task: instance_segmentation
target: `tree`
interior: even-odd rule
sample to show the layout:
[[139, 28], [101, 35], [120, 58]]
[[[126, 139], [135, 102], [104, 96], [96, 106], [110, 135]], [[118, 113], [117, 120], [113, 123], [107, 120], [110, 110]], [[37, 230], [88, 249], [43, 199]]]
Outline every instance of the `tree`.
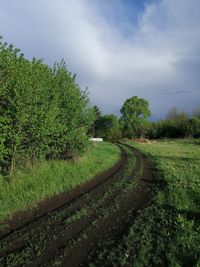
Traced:
[[106, 140], [115, 140], [121, 137], [121, 135], [118, 118], [115, 115], [111, 114], [110, 115], [106, 115], [101, 117], [98, 121], [97, 125], [96, 126], [96, 135], [97, 137], [101, 137], [105, 139]]
[[100, 108], [96, 105], [94, 107], [95, 116], [96, 120], [100, 118], [102, 116]]
[[175, 107], [174, 107], [170, 109], [167, 114], [166, 118], [170, 120], [172, 120], [178, 123], [179, 121], [180, 123], [185, 121], [188, 120], [188, 116], [185, 112], [181, 111], [180, 111]]
[[133, 96], [125, 101], [121, 109], [122, 116], [121, 119], [122, 122], [120, 123], [124, 125], [124, 128], [123, 126], [125, 132], [128, 137], [132, 137], [141, 136], [142, 132], [138, 130], [142, 128], [140, 127], [145, 124], [147, 120], [146, 120], [150, 115], [150, 111], [148, 105], [148, 101], [142, 98], [136, 97], [138, 96]]
[[196, 107], [193, 111], [193, 117], [196, 117], [200, 119], [200, 107]]
[[190, 119], [183, 124], [183, 130], [184, 136], [189, 137], [199, 138], [200, 136], [200, 118], [194, 117]]
[[94, 137], [98, 136], [97, 135], [97, 130], [99, 121], [101, 118], [102, 117], [101, 112], [99, 107], [95, 105], [93, 108], [94, 112], [94, 117], [95, 115], [94, 122], [91, 129], [89, 130], [89, 134], [93, 136]]

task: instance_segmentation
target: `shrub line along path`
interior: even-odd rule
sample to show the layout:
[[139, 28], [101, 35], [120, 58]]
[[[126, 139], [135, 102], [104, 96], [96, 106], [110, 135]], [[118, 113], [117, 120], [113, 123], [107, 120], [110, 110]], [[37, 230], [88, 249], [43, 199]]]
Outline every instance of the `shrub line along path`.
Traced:
[[138, 151], [127, 145], [122, 144], [118, 144], [121, 149], [121, 159], [114, 167], [103, 173], [97, 176], [83, 185], [76, 188], [69, 193], [63, 193], [48, 200], [41, 203], [34, 211], [19, 213], [9, 222], [9, 227], [0, 233], [0, 266], [87, 266], [95, 261], [95, 266], [106, 266], [106, 259], [102, 258], [98, 263], [94, 260], [100, 256], [102, 250], [109, 249], [109, 246], [116, 247], [120, 244], [120, 240], [128, 233], [130, 227], [144, 207], [148, 206], [154, 194], [154, 184], [155, 180], [152, 173], [152, 167], [149, 159]]

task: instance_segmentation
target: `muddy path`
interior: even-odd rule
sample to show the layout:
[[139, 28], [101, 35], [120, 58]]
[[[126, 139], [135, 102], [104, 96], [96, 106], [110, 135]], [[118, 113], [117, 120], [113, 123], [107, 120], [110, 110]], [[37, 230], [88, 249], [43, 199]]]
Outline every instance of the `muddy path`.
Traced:
[[[134, 220], [142, 209], [148, 205], [154, 193], [154, 178], [152, 174], [152, 167], [148, 159], [138, 151], [127, 145], [117, 144], [121, 147], [122, 153], [122, 157], [121, 161], [108, 171], [96, 177], [87, 183], [73, 190], [70, 193], [62, 194], [44, 202], [33, 212], [18, 214], [9, 222], [9, 226], [5, 231], [0, 234], [0, 266], [89, 266], [100, 252], [101, 248], [99, 244], [108, 241], [106, 245], [109, 250], [109, 241], [112, 246], [117, 246], [122, 238], [128, 231], [131, 224], [133, 224]], [[101, 266], [106, 266], [106, 259], [102, 259]]]

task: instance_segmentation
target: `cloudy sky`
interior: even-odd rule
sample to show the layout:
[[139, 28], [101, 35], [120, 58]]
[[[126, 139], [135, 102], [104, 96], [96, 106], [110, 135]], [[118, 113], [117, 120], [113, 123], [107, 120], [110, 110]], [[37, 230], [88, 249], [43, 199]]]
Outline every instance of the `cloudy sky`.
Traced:
[[0, 33], [6, 42], [11, 43], [20, 48], [27, 58], [37, 57], [43, 59], [46, 64], [53, 65], [54, 61], [59, 61], [64, 58], [70, 71], [77, 74], [77, 80], [82, 88], [89, 87], [91, 103], [99, 106], [103, 113], [113, 113], [118, 114], [124, 100], [135, 95], [143, 97], [149, 101], [153, 119], [163, 117], [171, 107], [175, 106], [190, 113], [195, 107], [200, 106], [200, 0], [36, 0], [32, 1], [22, 0], [0, 0]]

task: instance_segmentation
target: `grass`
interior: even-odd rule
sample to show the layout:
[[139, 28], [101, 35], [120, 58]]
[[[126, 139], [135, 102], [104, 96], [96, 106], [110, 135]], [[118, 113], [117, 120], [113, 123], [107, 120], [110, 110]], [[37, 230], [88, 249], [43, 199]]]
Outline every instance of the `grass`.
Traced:
[[[129, 141], [128, 144], [140, 150], [151, 158], [152, 162], [155, 167], [155, 194], [149, 206], [138, 213], [137, 217], [119, 243], [111, 236], [107, 239], [102, 241], [103, 243], [100, 248], [94, 262], [91, 259], [91, 266], [105, 266], [101, 262], [106, 262], [106, 266], [136, 266], [140, 267], [149, 266], [166, 266], [185, 267], [200, 266], [200, 253], [199, 249], [200, 239], [200, 140], [186, 139], [187, 140], [159, 141], [149, 144], [140, 144]], [[136, 160], [130, 157], [127, 167], [119, 180], [115, 180], [113, 185], [110, 185], [110, 189], [101, 195], [99, 199], [94, 198], [92, 191], [88, 197], [90, 205], [86, 207], [81, 207], [65, 221], [67, 227], [71, 223], [83, 217], [90, 216], [92, 211], [95, 211], [94, 215], [94, 219], [91, 224], [72, 240], [71, 246], [75, 246], [78, 242], [87, 237], [87, 233], [92, 230], [100, 224], [102, 220], [109, 216], [117, 210], [124, 193], [125, 198], [134, 186], [134, 182], [129, 184], [129, 179], [127, 179]], [[32, 169], [33, 177], [37, 177], [36, 172], [38, 171], [40, 180], [42, 176], [38, 169], [42, 170], [46, 164], [60, 164], [69, 165], [67, 174], [72, 173], [71, 169], [74, 165], [75, 171], [80, 176], [75, 175], [74, 179], [82, 177], [79, 181], [84, 182], [89, 176], [81, 177], [81, 165], [88, 172], [92, 164], [90, 161], [95, 162], [94, 166], [99, 167], [99, 162], [109, 161], [109, 155], [114, 157], [110, 162], [114, 163], [119, 156], [119, 152], [118, 148], [110, 144], [102, 143], [95, 148], [90, 150], [77, 163], [55, 162], [47, 162]], [[25, 258], [20, 253], [27, 253], [27, 257], [37, 250], [39, 245], [39, 250], [45, 246], [45, 244], [37, 241], [32, 244], [35, 250], [30, 246], [29, 250], [20, 252], [15, 256]], [[108, 199], [117, 188], [120, 188], [121, 192], [118, 197], [113, 198], [113, 202], [109, 206], [101, 207], [102, 203]], [[52, 177], [52, 182], [56, 178], [62, 177], [63, 172], [58, 176], [55, 168], [51, 165], [50, 177]], [[62, 221], [62, 212], [60, 211], [49, 219]], [[24, 183], [28, 174], [24, 173], [12, 183], [16, 183], [23, 177]], [[55, 259], [54, 264], [57, 265], [61, 262], [63, 253]], [[71, 175], [68, 181], [68, 190], [74, 186], [70, 181], [74, 182]], [[59, 192], [65, 190], [67, 186], [60, 182]], [[32, 238], [38, 239], [35, 229], [31, 234]], [[132, 220], [132, 211], [126, 215]], [[0, 197], [2, 193], [4, 190], [0, 190]], [[16, 263], [16, 258], [11, 260]], [[109, 153], [105, 157], [105, 151]], [[51, 240], [54, 237], [48, 236]], [[101, 161], [98, 156], [102, 156]], [[59, 165], [58, 170], [62, 170]], [[18, 200], [14, 198], [13, 202]], [[110, 244], [105, 246], [106, 242]], [[55, 234], [52, 230], [52, 235]], [[11, 192], [9, 196], [12, 197]]]
[[134, 146], [151, 157], [153, 161], [157, 168], [159, 174], [163, 181], [166, 185], [164, 197], [160, 195], [157, 197], [160, 197], [159, 201], [160, 203], [169, 205], [179, 210], [182, 210], [190, 212], [199, 212], [200, 206], [200, 144], [198, 140], [182, 139], [184, 140], [168, 141], [163, 141], [145, 145], [141, 144], [134, 144]]
[[138, 267], [151, 266], [173, 266], [177, 267], [186, 266], [184, 267], [200, 266], [200, 252], [199, 248], [200, 240], [200, 140], [189, 139], [172, 141], [168, 140], [154, 142], [150, 144], [142, 144], [129, 141], [128, 144], [138, 149], [151, 158], [152, 162], [155, 166], [156, 188], [156, 193], [149, 207], [145, 208], [138, 216], [130, 228], [128, 234], [125, 235], [119, 245], [109, 250], [102, 250], [100, 256], [94, 264], [98, 264], [103, 257], [109, 266], [134, 266]]
[[[130, 243], [130, 240], [137, 239], [140, 247], [138, 257], [135, 261], [135, 266], [163, 266], [166, 264], [169, 266], [200, 266], [200, 253], [199, 249], [200, 239], [200, 152], [200, 144], [199, 140], [188, 139], [169, 141], [164, 141], [148, 144], [129, 143], [140, 150], [151, 158], [156, 168], [156, 173], [159, 183], [153, 205], [147, 209], [138, 220], [138, 221], [130, 230], [129, 236], [125, 240], [126, 243]], [[129, 250], [126, 255], [131, 254]]]
[[[13, 250], [5, 256], [0, 259], [0, 265], [5, 266], [14, 266], [22, 264], [26, 265], [30, 261], [43, 254], [44, 251], [48, 244], [59, 239], [62, 236], [72, 233], [72, 234], [65, 246], [57, 251], [55, 258], [50, 259], [51, 263], [48, 264], [52, 266], [59, 265], [62, 261], [63, 257], [67, 255], [68, 252], [86, 239], [87, 239], [88, 235], [96, 231], [99, 227], [99, 225], [104, 224], [106, 219], [113, 216], [120, 207], [121, 200], [128, 197], [133, 187], [135, 187], [137, 177], [134, 179], [129, 179], [135, 165], [136, 159], [128, 148], [124, 147], [127, 153], [128, 161], [125, 169], [123, 168], [122, 173], [105, 182], [102, 186], [102, 191], [98, 193], [92, 190], [85, 195], [86, 203], [79, 203], [79, 200], [72, 202], [65, 206], [40, 219], [40, 232], [37, 226], [29, 228], [27, 232], [23, 230], [16, 231], [12, 236], [12, 240], [29, 240], [21, 250]], [[10, 251], [9, 249], [11, 245], [9, 239], [0, 241], [0, 249]], [[88, 222], [79, 228], [79, 230], [73, 234], [73, 226], [82, 221]], [[142, 170], [138, 169], [138, 174]]]
[[16, 211], [31, 208], [37, 205], [38, 202], [53, 195], [64, 191], [68, 191], [92, 178], [92, 177], [105, 170], [113, 166], [120, 158], [120, 151], [118, 147], [110, 143], [103, 142], [98, 144], [94, 147], [91, 147], [82, 157], [75, 162], [59, 161], [47, 161], [39, 163], [33, 167], [25, 170], [17, 170], [15, 178], [11, 181], [7, 181], [2, 177], [0, 177], [0, 220], [4, 220], [13, 215]]

